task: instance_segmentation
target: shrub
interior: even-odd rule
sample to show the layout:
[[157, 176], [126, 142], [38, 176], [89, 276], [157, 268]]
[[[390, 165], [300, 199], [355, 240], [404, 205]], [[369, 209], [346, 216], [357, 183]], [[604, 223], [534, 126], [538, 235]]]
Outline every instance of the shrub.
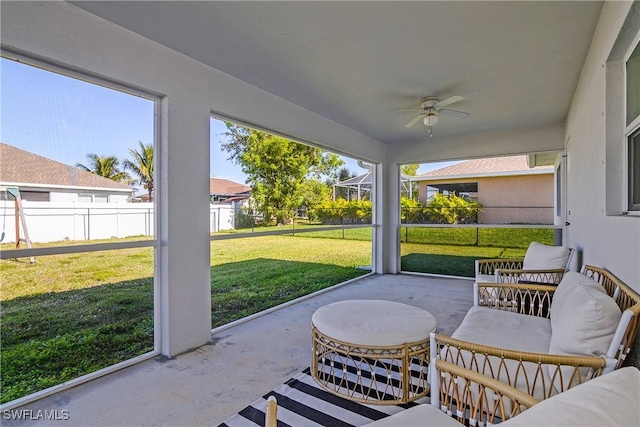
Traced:
[[438, 193], [433, 198], [427, 205], [425, 210], [427, 218], [430, 223], [441, 224], [470, 224], [477, 223], [479, 209], [481, 208], [481, 204], [477, 202], [464, 198], [458, 196], [454, 194], [448, 196]]
[[319, 221], [324, 224], [370, 223], [372, 218], [372, 201], [347, 201], [343, 199], [338, 199], [324, 202], [311, 210], [310, 215], [313, 215]]

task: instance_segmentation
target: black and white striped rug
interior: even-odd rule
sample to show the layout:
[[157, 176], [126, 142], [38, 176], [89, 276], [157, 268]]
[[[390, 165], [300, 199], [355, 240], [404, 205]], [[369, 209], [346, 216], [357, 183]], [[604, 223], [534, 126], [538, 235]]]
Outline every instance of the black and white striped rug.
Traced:
[[421, 403], [428, 403], [430, 398], [424, 397], [408, 404], [396, 405], [377, 405], [363, 404], [344, 399], [329, 392], [320, 387], [310, 375], [310, 369], [308, 368], [300, 373], [225, 421], [219, 427], [264, 426], [265, 418], [266, 400], [270, 395], [274, 395], [278, 402], [278, 427], [336, 426], [343, 427], [353, 427], [362, 426], [376, 420], [384, 418]]

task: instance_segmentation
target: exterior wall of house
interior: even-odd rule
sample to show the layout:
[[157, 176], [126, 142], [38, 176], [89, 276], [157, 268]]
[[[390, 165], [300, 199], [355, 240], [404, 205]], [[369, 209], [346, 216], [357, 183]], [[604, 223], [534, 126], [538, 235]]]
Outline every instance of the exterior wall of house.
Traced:
[[[46, 187], [36, 187], [19, 185], [18, 187], [21, 193], [22, 200], [27, 201], [43, 201], [48, 199], [49, 202], [80, 202], [80, 194], [100, 197], [102, 199], [96, 201], [103, 202], [102, 198], [106, 195], [108, 198], [108, 203], [125, 203], [130, 201], [131, 191], [125, 192], [121, 191], [117, 192], [106, 190], [88, 188], [84, 189], [71, 188], [65, 189]], [[17, 186], [14, 184], [4, 183], [0, 183], [0, 185], [11, 187]]]
[[[536, 174], [528, 175], [486, 177], [440, 180], [436, 182], [441, 184], [453, 183], [478, 182], [478, 200], [485, 208], [480, 213], [478, 220], [479, 224], [537, 223], [553, 224], [553, 209], [533, 209], [542, 207], [549, 208], [554, 206], [554, 174]], [[427, 198], [427, 185], [437, 181], [420, 181], [419, 186], [419, 199], [424, 203]], [[508, 208], [532, 208], [530, 209], [506, 209]], [[491, 209], [495, 207], [501, 207], [504, 209]]]
[[[621, 104], [620, 88], [616, 92], [607, 87], [607, 62], [633, 2], [605, 2], [599, 23], [573, 99], [566, 126], [567, 174], [567, 220], [570, 224], [566, 229], [567, 244], [577, 249], [573, 268], [577, 269], [583, 264], [590, 264], [607, 268], [635, 289], [640, 291], [640, 217], [618, 214], [625, 208], [621, 203], [614, 209], [608, 209], [607, 200], [611, 193], [609, 186], [614, 180], [621, 184], [625, 181], [624, 139], [620, 137], [624, 120], [615, 117], [616, 112], [608, 109], [612, 104]], [[636, 35], [640, 22], [636, 17], [633, 31]]]
[[101, 196], [108, 195], [108, 203], [125, 203], [129, 202], [130, 194], [116, 193], [107, 193], [96, 191], [87, 190], [85, 191], [78, 191], [76, 190], [68, 192], [64, 192], [50, 191], [50, 202], [73, 202], [80, 203], [80, 194], [90, 195], [97, 196]]

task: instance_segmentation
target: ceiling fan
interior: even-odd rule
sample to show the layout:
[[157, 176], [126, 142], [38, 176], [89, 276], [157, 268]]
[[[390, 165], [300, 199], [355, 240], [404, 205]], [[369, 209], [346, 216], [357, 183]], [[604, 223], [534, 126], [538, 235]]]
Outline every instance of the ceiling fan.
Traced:
[[430, 135], [432, 136], [432, 127], [436, 125], [439, 121], [438, 113], [440, 113], [462, 119], [466, 118], [471, 114], [466, 112], [444, 108], [445, 107], [457, 102], [464, 100], [464, 97], [457, 95], [453, 95], [442, 100], [436, 97], [426, 97], [421, 99], [421, 108], [410, 109], [397, 111], [420, 111], [422, 112], [405, 125], [406, 128], [414, 126], [421, 119], [426, 126], [428, 127]]

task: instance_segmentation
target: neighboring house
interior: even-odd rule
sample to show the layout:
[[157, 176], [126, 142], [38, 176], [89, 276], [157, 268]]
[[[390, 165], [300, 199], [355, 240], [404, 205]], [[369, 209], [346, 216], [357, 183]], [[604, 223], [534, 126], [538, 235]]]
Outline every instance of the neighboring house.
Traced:
[[458, 196], [467, 197], [482, 204], [483, 208], [479, 215], [478, 222], [488, 224], [521, 223], [553, 224], [554, 188], [554, 166], [529, 166], [528, 155], [470, 160], [429, 172], [412, 179], [419, 184], [419, 199], [424, 203], [436, 193], [450, 194], [455, 192]]
[[50, 202], [74, 202], [85, 203], [98, 202], [103, 203], [126, 202], [130, 201], [133, 195], [133, 190], [127, 185], [32, 153], [0, 142], [0, 186], [9, 187], [16, 187], [20, 190], [21, 199], [27, 201]]
[[248, 199], [251, 194], [251, 187], [225, 179], [217, 178], [210, 178], [210, 203], [229, 203], [241, 201]]
[[217, 232], [236, 228], [237, 224], [238, 212], [240, 208], [246, 206], [251, 195], [251, 187], [225, 179], [217, 178], [210, 178], [210, 232]]

